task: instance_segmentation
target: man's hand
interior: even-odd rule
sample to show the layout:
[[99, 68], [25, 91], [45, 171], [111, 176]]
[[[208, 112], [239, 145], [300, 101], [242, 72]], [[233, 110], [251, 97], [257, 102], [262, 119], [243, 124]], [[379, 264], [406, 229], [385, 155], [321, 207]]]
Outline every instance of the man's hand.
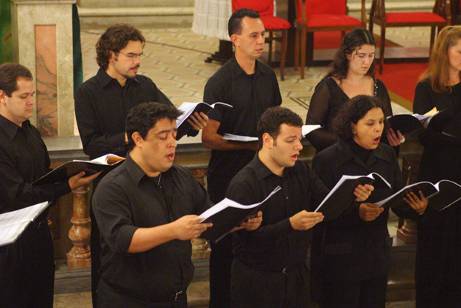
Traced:
[[322, 213], [318, 212], [309, 212], [305, 210], [304, 210], [297, 213], [291, 217], [289, 219], [291, 226], [294, 230], [300, 230], [298, 231], [306, 230], [310, 229], [322, 221], [323, 221], [324, 217]]
[[201, 218], [196, 215], [186, 215], [172, 222], [171, 224], [175, 239], [184, 240], [189, 240], [197, 238], [207, 229], [213, 225], [210, 223], [201, 223]]
[[262, 222], [263, 216], [262, 212], [260, 211], [258, 211], [256, 215], [256, 216], [246, 219], [238, 228], [240, 231], [240, 229], [244, 229], [248, 231], [253, 231], [259, 228]]
[[404, 136], [399, 130], [395, 131], [391, 128], [388, 128], [386, 136], [390, 146], [394, 146], [392, 147], [398, 146], [406, 141]]
[[196, 112], [192, 114], [187, 121], [193, 128], [194, 129], [198, 131], [202, 129], [206, 126], [208, 122], [208, 118], [206, 114], [202, 112], [198, 113], [199, 112]]
[[360, 184], [356, 186], [353, 193], [356, 198], [356, 201], [361, 202], [362, 202], [368, 199], [374, 189], [374, 186], [369, 184], [363, 184], [365, 185]]
[[404, 198], [404, 201], [409, 204], [411, 208], [417, 212], [420, 215], [424, 214], [424, 213], [428, 206], [428, 200], [420, 190], [417, 195], [416, 193], [412, 192], [407, 193]]
[[361, 203], [359, 207], [359, 215], [362, 220], [368, 222], [374, 221], [384, 210], [382, 207], [378, 207], [376, 204], [368, 203]]
[[92, 182], [93, 180], [101, 174], [101, 172], [99, 172], [89, 176], [85, 176], [85, 172], [83, 171], [73, 176], [68, 179], [68, 184], [71, 190], [73, 190], [82, 186], [85, 186]]

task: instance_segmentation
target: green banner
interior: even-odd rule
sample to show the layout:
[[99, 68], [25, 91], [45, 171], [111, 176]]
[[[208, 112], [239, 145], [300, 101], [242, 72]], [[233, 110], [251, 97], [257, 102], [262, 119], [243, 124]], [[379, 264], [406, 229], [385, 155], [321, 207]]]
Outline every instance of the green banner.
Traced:
[[0, 0], [0, 63], [9, 62], [13, 62], [13, 45], [11, 27], [11, 17], [10, 4], [10, 0]]

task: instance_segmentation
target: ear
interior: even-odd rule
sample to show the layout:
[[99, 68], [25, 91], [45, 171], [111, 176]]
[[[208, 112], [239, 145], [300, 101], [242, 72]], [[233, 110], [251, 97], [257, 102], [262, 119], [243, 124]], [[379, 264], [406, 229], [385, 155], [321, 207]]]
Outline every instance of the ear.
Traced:
[[231, 35], [230, 38], [231, 41], [234, 46], [237, 47], [238, 41], [238, 35], [234, 33], [234, 34]]
[[135, 132], [130, 136], [127, 137], [130, 138], [131, 138], [136, 146], [142, 147], [143, 143], [144, 143], [144, 139], [143, 138], [139, 132]]
[[2, 90], [0, 90], [0, 103], [4, 102], [4, 101], [6, 97], [6, 92], [5, 92]]
[[109, 51], [110, 53], [109, 60], [108, 62], [110, 63], [116, 61], [117, 61], [118, 57], [118, 55], [113, 51]]
[[357, 133], [357, 125], [355, 123], [351, 123], [351, 128], [352, 134], [354, 137]]
[[274, 140], [272, 136], [268, 133], [263, 133], [262, 137], [263, 147], [265, 147], [269, 149], [272, 149]]

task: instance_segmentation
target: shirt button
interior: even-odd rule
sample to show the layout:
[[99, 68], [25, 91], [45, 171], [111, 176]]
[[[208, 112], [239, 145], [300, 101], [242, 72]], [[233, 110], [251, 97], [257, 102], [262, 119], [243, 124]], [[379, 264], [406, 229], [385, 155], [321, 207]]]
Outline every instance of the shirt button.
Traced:
[[287, 196], [284, 198], [287, 200], [290, 198]]

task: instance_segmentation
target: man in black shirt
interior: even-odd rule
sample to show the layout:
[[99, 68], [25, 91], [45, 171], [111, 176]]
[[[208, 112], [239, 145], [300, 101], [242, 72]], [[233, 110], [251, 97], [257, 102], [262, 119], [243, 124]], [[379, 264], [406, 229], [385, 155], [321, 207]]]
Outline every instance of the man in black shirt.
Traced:
[[[185, 168], [173, 165], [176, 145], [176, 117], [180, 114], [173, 106], [154, 103], [143, 103], [133, 108], [129, 113], [126, 122], [130, 151], [125, 162], [103, 178], [96, 189], [93, 200], [94, 211], [101, 234], [102, 262], [102, 271], [98, 286], [98, 307], [187, 307], [186, 290], [193, 277], [193, 266], [191, 260], [191, 244], [189, 240], [197, 237], [212, 224], [203, 224], [197, 215], [207, 209], [210, 205], [207, 193]], [[246, 227], [249, 231], [260, 226], [261, 219]]]
[[[136, 74], [141, 63], [145, 39], [139, 30], [129, 25], [119, 24], [108, 28], [99, 39], [96, 46], [97, 62], [100, 67], [96, 75], [83, 83], [76, 93], [75, 98], [75, 107], [76, 117], [84, 152], [92, 158], [111, 153], [125, 157], [127, 149], [127, 137], [125, 131], [125, 121], [127, 113], [132, 107], [142, 102], [153, 101], [169, 105], [173, 105], [169, 99], [161, 92], [150, 78]], [[92, 265], [92, 286], [93, 306], [96, 306], [96, 288], [99, 277], [99, 234], [92, 210], [89, 211], [93, 223], [91, 237]], [[190, 116], [188, 135], [193, 135], [206, 125], [207, 117], [202, 113]]]
[[[250, 163], [243, 168], [232, 180], [225, 196], [242, 204], [252, 204], [262, 199], [277, 186], [281, 186], [282, 190], [267, 201], [263, 209], [263, 221], [261, 227], [254, 232], [239, 231], [234, 234], [234, 258], [232, 266], [231, 285], [232, 307], [244, 308], [249, 307], [302, 308], [307, 306], [309, 292], [307, 283], [309, 279], [306, 267], [307, 250], [310, 242], [310, 229], [323, 220], [323, 215], [318, 212], [311, 212], [327, 194], [328, 190], [321, 181], [309, 168], [305, 163], [298, 161], [298, 157], [302, 149], [301, 138], [302, 119], [290, 110], [282, 107], [269, 108], [262, 116], [258, 124], [258, 131], [260, 150]], [[367, 199], [370, 193], [370, 187], [359, 185], [354, 193], [360, 200]]]
[[[207, 82], [204, 92], [204, 101], [208, 103], [223, 102], [230, 104], [233, 108], [217, 106], [208, 114], [210, 119], [202, 134], [202, 141], [204, 145], [212, 150], [208, 170], [208, 191], [213, 202], [218, 202], [223, 198], [228, 185], [233, 176], [252, 159], [257, 149], [256, 143], [244, 143], [225, 141], [222, 136], [226, 133], [249, 136], [256, 136], [256, 125], [260, 116], [267, 108], [280, 105], [282, 100], [276, 76], [271, 68], [257, 60], [261, 55], [264, 49], [264, 26], [257, 12], [245, 9], [234, 12], [229, 21], [228, 29], [231, 40], [235, 48], [235, 56], [220, 68]], [[229, 237], [222, 240], [216, 245], [212, 245], [210, 260], [210, 307], [219, 308], [230, 307], [230, 269], [232, 261], [231, 241]]]
[[[42, 202], [47, 201], [52, 202], [61, 196], [80, 186], [87, 185], [99, 174], [85, 177], [83, 172], [72, 177], [65, 182], [43, 185], [31, 184], [50, 170], [50, 161], [46, 147], [38, 131], [29, 121], [33, 111], [34, 99], [35, 92], [31, 72], [25, 67], [18, 64], [0, 64], [0, 214], [16, 210]], [[4, 247], [0, 247], [0, 298], [2, 307], [53, 307], [54, 261], [53, 246], [47, 221], [47, 210], [32, 222], [15, 243]]]

